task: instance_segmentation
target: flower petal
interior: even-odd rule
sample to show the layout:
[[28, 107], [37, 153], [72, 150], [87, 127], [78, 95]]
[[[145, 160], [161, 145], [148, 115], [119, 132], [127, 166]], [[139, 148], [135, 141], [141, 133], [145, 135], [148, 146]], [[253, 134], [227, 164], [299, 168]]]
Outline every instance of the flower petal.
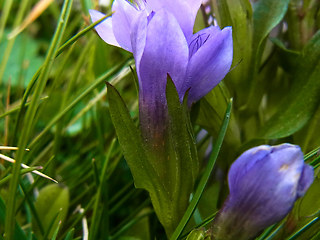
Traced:
[[194, 16], [196, 16], [199, 9], [202, 3], [202, 2], [206, 2], [202, 0], [187, 0], [187, 2], [189, 5]]
[[133, 24], [132, 30], [131, 33], [131, 38], [132, 52], [134, 56], [136, 65], [136, 69], [138, 77], [139, 83], [140, 86], [142, 84], [140, 80], [140, 62], [142, 57], [146, 42], [148, 21], [147, 14], [146, 12], [142, 12], [140, 15]]
[[138, 10], [128, 2], [125, 0], [115, 0], [112, 7], [112, 10], [114, 13], [112, 17], [112, 26], [114, 35], [117, 41], [122, 48], [130, 52], [132, 52], [131, 41], [130, 36], [132, 24], [139, 15], [140, 11]]
[[[166, 96], [165, 92], [167, 79], [167, 74], [169, 74], [176, 85], [182, 82], [184, 74], [186, 70], [188, 59], [188, 46], [186, 40], [178, 22], [172, 14], [162, 9], [154, 14], [148, 25], [147, 30], [146, 42], [140, 62], [138, 65], [140, 77], [140, 120], [142, 128], [148, 131], [159, 131], [158, 127], [161, 128], [165, 127], [162, 118], [166, 116]], [[154, 132], [146, 134], [150, 136], [158, 133]]]
[[148, 25], [147, 30], [146, 43], [140, 63], [140, 74], [141, 78], [143, 95], [153, 95], [157, 94], [161, 95], [162, 100], [165, 99], [165, 88], [168, 74], [170, 75], [176, 85], [182, 79], [188, 62], [188, 46], [185, 38], [178, 23], [172, 14], [164, 10], [160, 10], [158, 13], [157, 11]]
[[303, 154], [299, 146], [288, 144], [283, 144], [278, 146], [269, 146], [265, 145], [251, 149], [242, 154], [234, 163], [231, 167], [228, 175], [229, 181], [230, 194], [225, 204], [218, 220], [219, 224], [225, 224], [234, 229], [229, 230], [238, 234], [242, 233], [248, 239], [253, 237], [260, 231], [266, 227], [284, 218], [292, 208], [297, 198], [304, 194], [313, 181], [313, 171], [311, 167], [304, 164]]
[[186, 80], [184, 86], [181, 90], [180, 97], [187, 89], [191, 88], [189, 94], [189, 103], [195, 102], [204, 96], [216, 86], [225, 76], [228, 72], [231, 66], [233, 54], [232, 31], [231, 27], [226, 27], [221, 31], [217, 31], [217, 28], [213, 27], [209, 27], [200, 31], [197, 35], [205, 34], [209, 36], [204, 44], [191, 56], [187, 71]]
[[271, 153], [271, 149], [270, 146], [266, 145], [260, 145], [262, 146], [255, 147], [248, 150], [243, 153], [232, 165], [230, 169], [228, 174], [228, 178], [229, 188], [231, 193], [236, 192], [238, 188], [237, 184], [239, 183], [239, 180], [243, 178], [252, 167], [256, 165], [257, 162], [262, 160], [266, 158], [265, 157]]
[[[95, 29], [101, 38], [107, 43], [114, 46], [121, 47], [115, 38], [112, 27], [112, 17], [109, 17], [95, 27]], [[100, 19], [105, 16], [105, 15], [95, 10], [89, 10], [90, 15], [92, 22], [98, 21]]]
[[298, 197], [302, 197], [306, 192], [312, 183], [314, 179], [314, 173], [313, 169], [310, 165], [304, 164], [304, 167], [299, 181], [297, 193]]
[[[148, 0], [147, 3], [153, 11], [158, 11], [162, 8], [166, 9], [168, 11], [173, 14], [179, 23], [181, 28], [183, 31], [187, 39], [191, 38], [193, 33], [193, 28], [196, 15], [197, 11], [191, 8], [191, 7], [186, 0], [161, 0], [163, 1], [155, 0]], [[195, 8], [196, 4], [194, 4]], [[201, 5], [199, 5], [198, 10], [200, 6]]]

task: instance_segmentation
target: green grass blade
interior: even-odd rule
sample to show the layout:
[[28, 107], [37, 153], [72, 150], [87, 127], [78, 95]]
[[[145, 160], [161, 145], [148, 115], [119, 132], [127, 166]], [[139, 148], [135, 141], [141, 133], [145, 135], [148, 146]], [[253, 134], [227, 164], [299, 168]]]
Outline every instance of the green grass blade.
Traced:
[[171, 237], [170, 240], [176, 240], [179, 238], [197, 206], [198, 203], [204, 190], [216, 161], [227, 129], [230, 117], [232, 105], [232, 99], [230, 99], [226, 112], [220, 131], [217, 139], [213, 147], [213, 149], [207, 166], [202, 176], [200, 181], [193, 198], [192, 199], [183, 217], [178, 226]]
[[320, 220], [320, 217], [319, 216], [314, 218], [305, 225], [298, 230], [298, 231], [294, 233], [286, 239], [289, 240], [293, 240], [295, 239], [310, 228], [312, 226]]
[[[39, 170], [39, 167], [29, 167], [31, 168], [23, 169], [20, 171], [20, 175], [21, 175], [31, 172], [35, 170]], [[11, 179], [12, 175], [11, 173], [10, 175], [9, 175], [5, 177], [0, 180], [0, 187], [4, 184], [8, 182]]]
[[[9, 59], [12, 48], [13, 48], [16, 37], [15, 35], [15, 37], [9, 40], [8, 41], [5, 51], [0, 62], [1, 62], [0, 67], [0, 85], [3, 78], [4, 73]], [[28, 2], [29, 3], [32, 1], [24, 0], [20, 5], [17, 15], [17, 16], [14, 23], [13, 28], [15, 28], [19, 26], [23, 19], [23, 17], [28, 6]], [[0, 37], [0, 43], [1, 41], [1, 36]]]
[[64, 50], [75, 42], [80, 38], [83, 36], [97, 25], [104, 20], [112, 15], [112, 13], [110, 13], [105, 16], [97, 21], [91, 24], [87, 27], [78, 33], [61, 46], [58, 51], [56, 56], [59, 56]]
[[139, 216], [135, 218], [134, 218], [122, 228], [119, 231], [109, 238], [110, 240], [115, 239], [119, 239], [119, 235], [120, 236], [124, 233], [131, 227], [136, 223], [138, 222], [145, 217], [146, 217], [153, 213], [153, 211], [150, 211], [146, 212], [146, 213]]
[[1, 16], [0, 21], [0, 42], [1, 42], [3, 35], [5, 27], [10, 11], [10, 10], [12, 6], [13, 0], [5, 0], [7, 1], [3, 1], [4, 5]]
[[[94, 205], [93, 212], [89, 234], [89, 239], [96, 239], [97, 234], [99, 226], [100, 226], [101, 213], [102, 213], [101, 205], [107, 205], [108, 203], [109, 202], [102, 203], [101, 200], [102, 193], [104, 189], [105, 185], [103, 184], [106, 182], [107, 172], [109, 164], [111, 154], [114, 148], [115, 142], [115, 140], [113, 140], [109, 148], [109, 150], [102, 169], [101, 175], [99, 181], [99, 185]], [[107, 206], [102, 206], [103, 209]], [[107, 226], [104, 227], [107, 229]]]
[[52, 41], [46, 57], [45, 62], [42, 69], [40, 74], [38, 80], [34, 94], [24, 120], [24, 127], [22, 130], [21, 136], [18, 143], [19, 149], [17, 155], [16, 162], [13, 168], [13, 176], [11, 180], [10, 185], [8, 200], [8, 206], [5, 227], [6, 239], [13, 240], [13, 236], [15, 220], [15, 209], [16, 199], [15, 195], [17, 188], [19, 180], [20, 165], [22, 162], [25, 153], [24, 149], [25, 149], [29, 140], [34, 125], [34, 121], [38, 107], [40, 98], [46, 84], [48, 77], [50, 71], [53, 64], [54, 59], [67, 24], [70, 13], [73, 0], [65, 0], [63, 6], [57, 28]]
[[[87, 86], [85, 90], [68, 105], [64, 108], [62, 112], [58, 113], [46, 126], [40, 134], [32, 140], [33, 141], [29, 144], [29, 148], [30, 148], [48, 132], [51, 128], [54, 125], [69, 111], [78, 103], [102, 83], [104, 82], [111, 76], [120, 68], [124, 68], [123, 72], [124, 71], [129, 71], [126, 69], [128, 64], [129, 66], [132, 62], [131, 58], [129, 61], [128, 61], [124, 64], [120, 64], [116, 66], [109, 70], [95, 81], [89, 86]], [[116, 75], [113, 79], [118, 79]], [[112, 79], [110, 82], [113, 83]]]
[[281, 224], [273, 231], [267, 236], [264, 238], [262, 239], [265, 240], [270, 240], [274, 238], [279, 231], [283, 228], [284, 224], [283, 223]]
[[269, 227], [265, 230], [264, 231], [260, 236], [255, 239], [257, 240], [263, 240], [273, 231], [276, 226], [277, 225], [273, 225]]
[[[18, 131], [21, 124], [21, 120], [24, 113], [25, 107], [25, 105], [30, 94], [34, 86], [37, 81], [42, 69], [44, 66], [42, 65], [34, 75], [27, 88], [24, 95], [22, 100], [17, 122], [15, 128], [13, 136], [16, 136], [17, 136]], [[86, 28], [81, 31], [73, 37], [60, 47], [55, 57], [59, 56], [63, 51], [83, 36], [98, 24], [110, 16], [110, 15], [111, 14], [107, 15], [101, 19], [93, 23]], [[14, 137], [12, 142], [15, 142], [15, 137]]]

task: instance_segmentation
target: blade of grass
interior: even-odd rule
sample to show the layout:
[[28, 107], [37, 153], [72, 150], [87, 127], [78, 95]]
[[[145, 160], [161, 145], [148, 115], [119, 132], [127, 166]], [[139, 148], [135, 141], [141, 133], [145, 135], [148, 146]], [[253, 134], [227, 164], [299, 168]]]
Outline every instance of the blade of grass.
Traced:
[[[15, 37], [12, 38], [8, 40], [6, 48], [1, 61], [0, 70], [0, 85], [6, 68], [9, 57], [15, 41]], [[32, 3], [30, 2], [32, 1], [24, 0], [20, 5], [19, 9], [14, 22], [14, 27], [18, 26], [21, 22], [25, 13], [26, 9], [28, 8], [28, 4]], [[1, 35], [0, 37], [0, 42], [1, 40]]]
[[320, 231], [316, 233], [310, 240], [319, 240], [320, 238]]
[[320, 146], [318, 147], [306, 154], [305, 153], [304, 160], [306, 161], [310, 158], [317, 154], [317, 152], [318, 154], [320, 150]]
[[212, 152], [209, 161], [201, 178], [199, 184], [191, 201], [185, 213], [178, 226], [171, 237], [170, 240], [176, 240], [179, 238], [192, 215], [195, 210], [198, 203], [201, 197], [207, 183], [214, 166], [220, 150], [228, 125], [230, 117], [232, 106], [233, 99], [230, 99], [222, 125], [217, 139], [215, 143], [214, 144]]
[[320, 217], [319, 216], [314, 218], [305, 225], [298, 230], [298, 231], [294, 233], [285, 240], [291, 240], [295, 239], [300, 236], [300, 235], [306, 231], [317, 222], [320, 220]]
[[20, 33], [33, 22], [46, 10], [53, 1], [54, 0], [40, 0], [32, 9], [30, 13], [28, 15], [24, 20], [20, 26], [14, 28], [14, 29], [8, 36], [9, 39], [11, 39], [15, 37]]
[[[94, 205], [92, 218], [91, 219], [91, 224], [89, 233], [89, 239], [96, 239], [98, 229], [100, 225], [101, 214], [102, 212], [103, 208], [108, 208], [108, 200], [104, 203], [101, 202], [102, 193], [106, 186], [104, 185], [106, 181], [107, 173], [108, 168], [111, 154], [114, 148], [115, 142], [115, 140], [113, 140], [109, 148], [109, 150], [103, 166], [99, 181], [99, 185]], [[108, 226], [105, 226], [105, 227], [104, 231], [108, 230]], [[106, 212], [108, 214], [109, 214], [107, 210]]]
[[[113, 74], [120, 68], [125, 68], [133, 62], [130, 58], [124, 65], [123, 63], [116, 66], [109, 70], [95, 81], [88, 86], [86, 88], [82, 93], [78, 96], [68, 105], [64, 108], [62, 112], [58, 113], [46, 126], [39, 135], [35, 137], [29, 145], [29, 147], [31, 147], [45, 135], [51, 128], [54, 125], [69, 111], [79, 102], [98, 86], [102, 83]], [[111, 82], [115, 81], [113, 79], [117, 79], [117, 74], [110, 82]], [[126, 68], [119, 73], [120, 75], [122, 71], [126, 71]]]
[[[84, 64], [88, 61], [87, 58], [89, 52], [92, 47], [92, 38], [91, 38], [81, 52], [80, 55], [77, 60], [74, 64], [75, 65], [70, 81], [68, 81], [65, 93], [62, 96], [59, 112], [62, 112], [63, 110], [66, 106], [68, 102], [68, 101], [72, 95], [75, 88], [75, 85], [77, 81], [81, 75], [81, 69], [83, 69]], [[54, 145], [54, 153], [56, 154], [60, 151], [60, 147], [62, 135], [62, 129], [64, 125], [64, 119], [63, 117], [57, 122], [56, 127]], [[60, 85], [63, 84], [58, 81], [56, 82]]]
[[[42, 168], [37, 166], [35, 167], [31, 167], [26, 169], [22, 169], [20, 172], [20, 175], [22, 175], [33, 171]], [[11, 173], [10, 175], [9, 175], [5, 177], [0, 180], [0, 186], [1, 186], [6, 183], [11, 179], [12, 175]]]
[[58, 225], [55, 231], [54, 232], [53, 236], [52, 236], [51, 240], [56, 240], [56, 239], [58, 235], [58, 233], [60, 229], [62, 223], [61, 220], [58, 224]]
[[[28, 98], [35, 84], [44, 65], [42, 65], [34, 75], [29, 84], [26, 90], [22, 100], [20, 109], [13, 136], [15, 136], [12, 141], [12, 142], [16, 142], [16, 138], [19, 128], [21, 124], [21, 120], [25, 109], [25, 105]], [[73, 37], [66, 42], [66, 43], [61, 46], [55, 56], [56, 57], [60, 55], [64, 50], [75, 42], [81, 37], [83, 36], [97, 25], [108, 17], [112, 15], [110, 14], [93, 23], [86, 28], [81, 31]]]
[[[36, 170], [32, 171], [32, 172], [42, 177], [50, 180], [56, 183], [58, 183], [57, 181], [50, 177]], [[2, 154], [0, 154], [0, 159], [2, 159], [12, 163], [13, 163], [17, 162], [13, 159]], [[21, 167], [26, 169], [30, 168], [30, 167], [24, 164], [21, 164]]]
[[[20, 104], [19, 106], [14, 107], [12, 108], [0, 115], [0, 119], [15, 113], [19, 111], [21, 108]], [[44, 100], [46, 100], [49, 98], [46, 96], [40, 99], [41, 100], [41, 104]], [[30, 105], [30, 102], [29, 102], [25, 104], [25, 108], [26, 107]]]
[[4, 3], [4, 4], [0, 20], [0, 44], [2, 39], [5, 27], [10, 11], [12, 6], [13, 0], [7, 0], [2, 2]]
[[[94, 197], [90, 199], [90, 201], [83, 210], [76, 218], [75, 220], [71, 221], [69, 220], [66, 224], [65, 222], [66, 226], [69, 226], [69, 229], [74, 228], [83, 218], [89, 209], [91, 209], [91, 208], [94, 203], [95, 198]], [[64, 232], [61, 236], [61, 238], [64, 238], [67, 234], [69, 232]]]
[[73, 0], [65, 0], [63, 6], [56, 30], [45, 60], [42, 70], [39, 76], [38, 82], [35, 89], [34, 95], [27, 112], [24, 121], [24, 127], [22, 130], [21, 136], [19, 139], [18, 145], [19, 149], [17, 153], [17, 158], [12, 171], [13, 176], [10, 182], [9, 194], [8, 199], [7, 212], [5, 228], [6, 239], [13, 240], [14, 235], [15, 213], [16, 198], [15, 195], [18, 186], [19, 178], [20, 164], [21, 164], [25, 153], [24, 149], [25, 149], [29, 140], [34, 124], [33, 120], [35, 118], [41, 96], [47, 82], [48, 76], [54, 61], [56, 53], [66, 27], [70, 13]]
[[148, 212], [139, 216], [135, 218], [134, 218], [122, 228], [119, 231], [109, 238], [109, 240], [115, 239], [119, 239], [119, 235], [120, 236], [127, 231], [131, 227], [145, 217], [146, 217], [153, 213], [155, 211], [148, 211]]
[[[66, 129], [72, 125], [78, 120], [87, 112], [99, 101], [107, 94], [107, 90], [106, 89], [102, 89], [95, 97], [89, 101], [83, 109], [74, 117], [71, 120], [66, 127]], [[122, 72], [109, 82], [113, 85], [117, 84], [118, 82], [128, 74], [129, 74], [129, 70], [128, 68], [124, 68]]]
[[279, 231], [283, 228], [284, 224], [283, 222], [282, 224], [281, 224], [273, 231], [267, 236], [264, 238], [262, 239], [265, 240], [270, 240], [274, 238]]
[[23, 183], [21, 181], [20, 184], [22, 190], [27, 203], [31, 211], [32, 215], [37, 223], [39, 227], [40, 232], [43, 236], [45, 232], [44, 229], [42, 222], [40, 219], [38, 214], [36, 210], [33, 202], [30, 197], [30, 196]]
[[102, 18], [95, 22], [91, 24], [87, 27], [78, 33], [61, 46], [58, 51], [56, 57], [60, 55], [65, 49], [75, 42], [81, 37], [83, 36], [97, 25], [104, 20], [112, 15], [112, 13], [109, 13]]
[[271, 226], [266, 229], [256, 240], [263, 240], [274, 230], [277, 225], [275, 224]]
[[115, 234], [119, 231], [126, 225], [135, 217], [145, 208], [148, 206], [150, 206], [151, 201], [150, 198], [147, 198], [142, 204], [141, 203], [139, 207], [135, 209], [133, 213], [131, 214], [125, 219], [116, 227], [114, 229], [111, 233], [114, 235]]
[[[48, 228], [47, 228], [43, 237], [43, 239], [48, 239], [48, 237], [51, 231], [52, 230], [55, 223], [61, 213], [61, 209], [52, 219]], [[61, 223], [61, 221], [60, 221], [57, 228], [58, 228], [59, 231], [59, 227]]]

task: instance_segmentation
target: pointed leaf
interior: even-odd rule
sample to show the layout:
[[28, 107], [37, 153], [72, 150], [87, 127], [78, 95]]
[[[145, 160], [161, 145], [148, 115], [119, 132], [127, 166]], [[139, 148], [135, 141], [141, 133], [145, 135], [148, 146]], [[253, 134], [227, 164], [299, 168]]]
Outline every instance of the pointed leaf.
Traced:
[[[39, 195], [35, 203], [35, 207], [39, 217], [45, 230], [46, 231], [50, 231], [48, 234], [48, 239], [53, 237], [58, 226], [61, 221], [63, 222], [67, 214], [69, 206], [69, 192], [68, 188], [59, 186], [58, 184], [50, 184], [40, 190]], [[34, 221], [32, 226], [35, 233], [40, 240], [42, 236], [36, 221]]]
[[110, 112], [111, 116], [118, 138], [120, 144], [122, 148], [124, 156], [127, 162], [133, 176], [135, 185], [138, 188], [143, 188], [149, 191], [154, 192], [161, 187], [158, 185], [159, 181], [155, 172], [152, 166], [148, 161], [147, 155], [145, 149], [143, 141], [141, 137], [140, 133], [135, 125], [123, 100], [118, 92], [111, 84], [107, 83], [108, 94], [107, 95], [110, 107]]
[[177, 220], [176, 225], [178, 224], [180, 219], [183, 215], [188, 205], [190, 193], [192, 192], [194, 184], [196, 180], [199, 168], [199, 164], [195, 148], [195, 143], [192, 132], [192, 129], [189, 129], [191, 124], [187, 113], [187, 102], [186, 97], [183, 104], [181, 104], [176, 88], [170, 77], [168, 77], [166, 89], [166, 93], [169, 117], [169, 145], [170, 167], [174, 169], [169, 169], [170, 177], [173, 184], [175, 184], [173, 195], [173, 202], [172, 200], [173, 209], [177, 209]]
[[320, 56], [320, 31], [318, 31], [316, 35], [312, 38], [304, 49], [303, 55], [300, 58], [299, 63], [300, 63], [293, 75], [294, 84], [291, 91], [278, 108], [278, 110], [265, 125], [259, 135], [263, 138], [272, 139], [285, 137], [294, 133], [300, 129], [310, 120], [317, 108], [320, 101], [320, 94], [319, 96], [320, 88], [320, 66], [319, 62]]
[[226, 110], [225, 116], [223, 121], [216, 141], [213, 145], [213, 147], [211, 155], [207, 165], [202, 175], [193, 197], [179, 224], [172, 235], [170, 240], [176, 240], [179, 238], [191, 217], [194, 212], [201, 197], [203, 193], [212, 171], [221, 148], [226, 132], [229, 123], [232, 105], [232, 99], [230, 99], [229, 103]]
[[281, 21], [285, 14], [287, 10], [290, 0], [283, 0], [279, 1], [269, 0], [261, 0], [253, 5], [254, 11], [253, 16], [254, 32], [254, 36], [253, 41], [258, 47], [261, 43], [267, 36], [276, 25]]
[[[6, 206], [2, 198], [0, 196], [0, 225], [1, 229], [3, 227], [5, 223], [6, 207]], [[14, 233], [14, 239], [24, 240], [28, 239], [27, 238], [25, 234], [19, 225], [16, 222]]]

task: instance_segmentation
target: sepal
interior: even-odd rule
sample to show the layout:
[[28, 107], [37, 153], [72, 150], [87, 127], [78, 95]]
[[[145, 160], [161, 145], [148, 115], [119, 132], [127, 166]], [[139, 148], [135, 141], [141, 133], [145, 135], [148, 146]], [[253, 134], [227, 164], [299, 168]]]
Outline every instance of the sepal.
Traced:
[[188, 112], [187, 99], [181, 104], [178, 93], [172, 80], [169, 78], [166, 88], [166, 92], [168, 111], [168, 121], [162, 124], [167, 124], [164, 128], [165, 130], [162, 141], [162, 146], [155, 148], [143, 139], [140, 132], [135, 125], [123, 100], [115, 88], [107, 82], [108, 93], [107, 97], [109, 102], [111, 117], [125, 158], [132, 173], [136, 187], [145, 189], [149, 192], [155, 211], [160, 221], [164, 227], [169, 237], [175, 229], [184, 213], [188, 205], [190, 196], [198, 173], [199, 166], [194, 138]]
[[108, 92], [107, 97], [109, 104], [110, 108], [109, 109], [110, 113], [116, 132], [118, 139], [123, 151], [124, 156], [128, 164], [134, 179], [135, 186], [138, 188], [142, 188], [151, 191], [157, 187], [159, 181], [153, 167], [149, 162], [147, 156], [144, 144], [142, 139], [140, 133], [135, 125], [123, 100], [118, 92], [111, 84], [107, 83], [107, 88]]

